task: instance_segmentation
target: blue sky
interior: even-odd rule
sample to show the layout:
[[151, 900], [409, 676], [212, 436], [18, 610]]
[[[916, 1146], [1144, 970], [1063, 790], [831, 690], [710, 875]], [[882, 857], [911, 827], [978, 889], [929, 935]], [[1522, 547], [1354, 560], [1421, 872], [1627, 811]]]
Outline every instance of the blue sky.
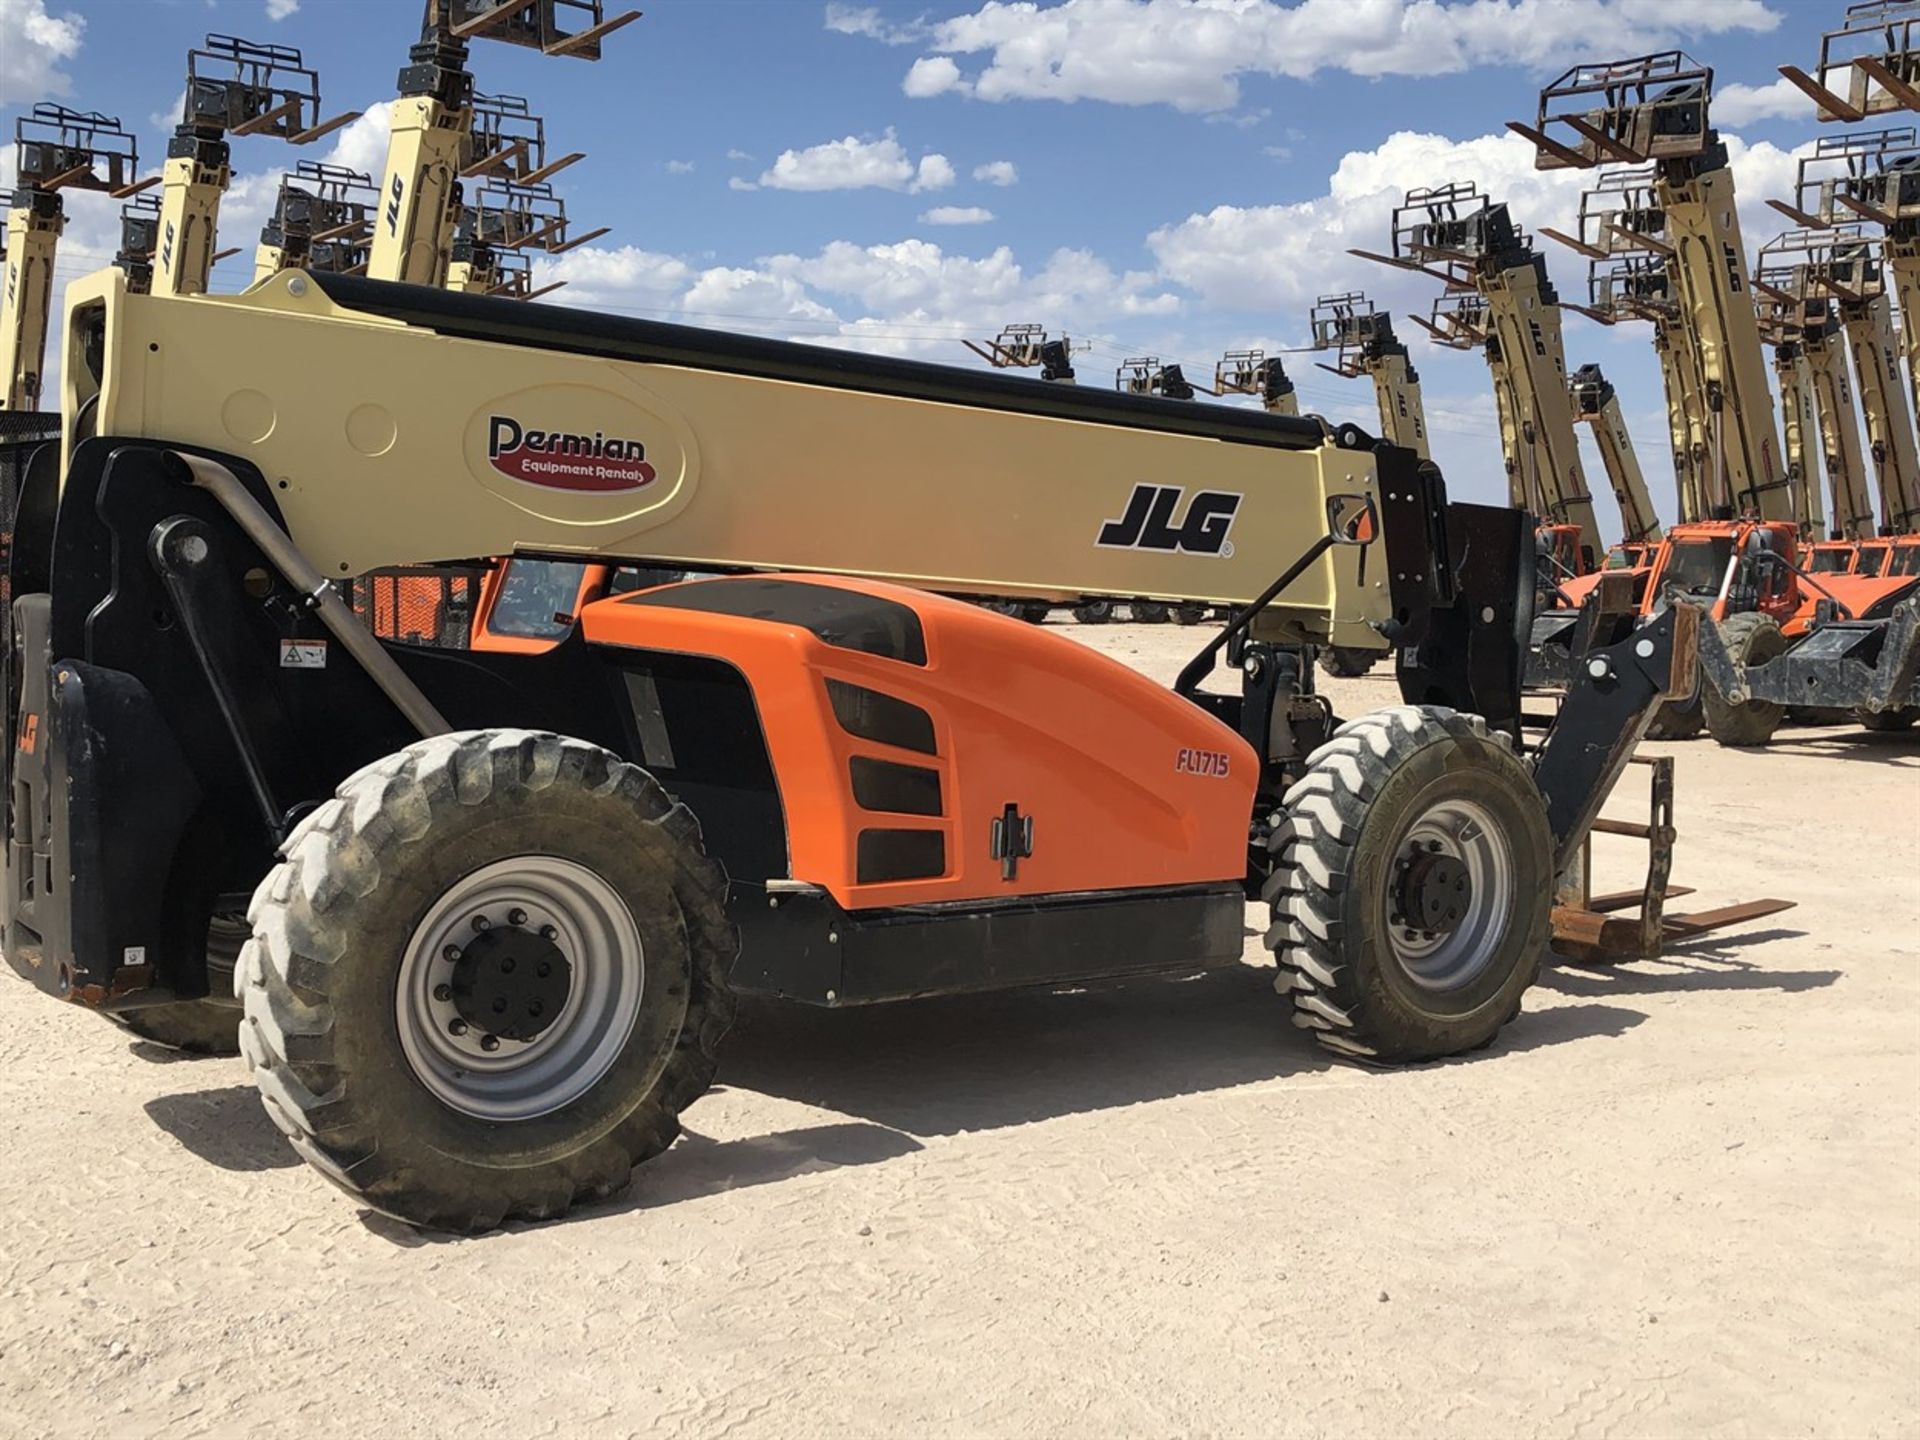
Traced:
[[[1030, 319], [1075, 336], [1082, 383], [1107, 384], [1120, 358], [1150, 352], [1206, 375], [1224, 347], [1300, 345], [1316, 294], [1364, 287], [1397, 313], [1428, 308], [1434, 287], [1345, 256], [1346, 246], [1382, 248], [1396, 189], [1470, 177], [1510, 202], [1523, 225], [1569, 227], [1580, 179], [1537, 174], [1502, 122], [1531, 116], [1538, 86], [1568, 64], [1678, 46], [1717, 70], [1717, 120], [1733, 138], [1750, 249], [1779, 227], [1763, 200], [1791, 185], [1792, 152], [1817, 134], [1809, 105], [1775, 85], [1779, 62], [1811, 64], [1840, 0], [1104, 0], [825, 4], [815, 0], [647, 0], [645, 18], [613, 38], [597, 66], [477, 43], [472, 63], [482, 91], [528, 95], [557, 147], [589, 154], [559, 182], [576, 226], [612, 233], [542, 269], [568, 284], [555, 301], [967, 364], [959, 339]], [[140, 132], [143, 162], [156, 165], [182, 89], [186, 50], [210, 30], [300, 47], [320, 71], [328, 109], [375, 111], [312, 154], [261, 138], [234, 141], [237, 183], [225, 209], [222, 244], [245, 247], [217, 273], [216, 289], [240, 289], [281, 169], [308, 157], [379, 169], [383, 114], [420, 11], [406, 0], [0, 0], [0, 123], [42, 98], [118, 115]], [[1425, 383], [1436, 452], [1457, 495], [1494, 500], [1505, 492], [1483, 362], [1425, 347], [1402, 320]], [[1606, 329], [1569, 317], [1568, 363], [1599, 361], [1620, 390], [1660, 507], [1671, 517], [1671, 481], [1654, 359], [1645, 329]], [[83, 274], [111, 257], [114, 207], [76, 196], [60, 275]], [[1308, 409], [1373, 424], [1371, 391], [1286, 357]], [[1584, 298], [1585, 261], [1544, 241], [1562, 294]], [[1590, 451], [1590, 484], [1606, 493]]]

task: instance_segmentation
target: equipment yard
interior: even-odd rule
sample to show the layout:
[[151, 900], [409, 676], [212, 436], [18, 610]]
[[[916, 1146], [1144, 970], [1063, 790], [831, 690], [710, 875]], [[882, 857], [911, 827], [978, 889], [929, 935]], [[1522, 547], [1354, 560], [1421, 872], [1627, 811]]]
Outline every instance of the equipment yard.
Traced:
[[[474, 1433], [788, 1437], [831, 1434], [1909, 1435], [1920, 1408], [1920, 1134], [1920, 940], [1914, 926], [1920, 743], [1913, 734], [1787, 727], [1764, 754], [1699, 743], [1646, 747], [1677, 756], [1685, 798], [1674, 874], [1708, 906], [1772, 892], [1798, 901], [1788, 913], [1615, 969], [1550, 968], [1487, 1052], [1381, 1072], [1338, 1063], [1289, 1022], [1250, 906], [1244, 968], [1067, 994], [1025, 991], [838, 1012], [745, 1000], [711, 1092], [687, 1110], [685, 1136], [613, 1203], [467, 1240], [426, 1234], [347, 1202], [299, 1161], [262, 1109], [242, 1059], [187, 1059], [111, 1031], [97, 1016], [9, 986], [1, 1029], [0, 1432], [134, 1436]], [[1059, 628], [1168, 681], [1202, 632], [1128, 626]], [[1844, 827], [1780, 860], [1779, 825], [1814, 793]], [[1344, 715], [1396, 702], [1385, 671], [1326, 685]], [[1631, 885], [1632, 844], [1600, 838], [1597, 881]], [[1631, 775], [1607, 813], [1632, 818], [1644, 805]]]

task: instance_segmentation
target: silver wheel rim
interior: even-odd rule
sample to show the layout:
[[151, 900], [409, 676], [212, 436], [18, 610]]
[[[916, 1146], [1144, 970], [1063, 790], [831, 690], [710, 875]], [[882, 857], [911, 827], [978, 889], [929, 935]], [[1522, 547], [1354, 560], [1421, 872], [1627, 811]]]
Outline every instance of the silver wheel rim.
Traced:
[[[417, 1078], [441, 1102], [462, 1114], [493, 1121], [524, 1121], [564, 1108], [592, 1088], [621, 1055], [639, 1014], [644, 987], [644, 954], [637, 924], [617, 891], [594, 871], [565, 859], [528, 854], [489, 864], [463, 878], [440, 897], [415, 929], [403, 955], [396, 992], [396, 1017], [402, 1049]], [[549, 1026], [528, 1041], [490, 1036], [464, 1020], [445, 990], [461, 946], [482, 929], [516, 922], [549, 935], [572, 969], [565, 1002]]]
[[[1452, 992], [1475, 982], [1492, 962], [1514, 910], [1514, 860], [1509, 842], [1489, 811], [1471, 800], [1451, 799], [1436, 803], [1413, 822], [1397, 847], [1384, 904], [1390, 948], [1399, 966], [1413, 983], [1432, 992]], [[1412, 928], [1398, 911], [1402, 867], [1422, 852], [1449, 856], [1465, 866], [1470, 892], [1463, 917], [1452, 932], [1425, 932]]]

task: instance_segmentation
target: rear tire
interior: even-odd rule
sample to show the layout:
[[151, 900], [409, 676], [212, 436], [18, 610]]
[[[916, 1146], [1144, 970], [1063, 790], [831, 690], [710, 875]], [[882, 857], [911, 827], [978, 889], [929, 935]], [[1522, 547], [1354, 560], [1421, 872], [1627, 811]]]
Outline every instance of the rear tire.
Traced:
[[1131, 602], [1130, 609], [1134, 623], [1159, 625], [1168, 623], [1171, 617], [1171, 607], [1165, 603], [1153, 602]]
[[1893, 733], [1907, 730], [1920, 720], [1920, 707], [1905, 707], [1907, 708], [1879, 711], [1857, 710], [1853, 717], [1862, 728], [1879, 733]]
[[1086, 602], [1072, 608], [1073, 619], [1082, 624], [1107, 624], [1113, 619], [1113, 602], [1103, 600]]
[[1050, 616], [1053, 607], [1045, 602], [1018, 602], [1017, 614], [1020, 619], [1032, 625], [1043, 625]]
[[1208, 607], [1200, 604], [1180, 604], [1173, 607], [1172, 616], [1174, 623], [1183, 626], [1194, 626], [1203, 623], [1207, 619]]
[[[449, 734], [418, 743], [358, 772], [297, 829], [252, 901], [253, 932], [235, 980], [246, 1011], [240, 1042], [270, 1115], [305, 1159], [362, 1203], [415, 1225], [461, 1232], [485, 1231], [511, 1218], [545, 1219], [624, 1188], [634, 1166], [666, 1150], [679, 1132], [679, 1113], [708, 1088], [734, 1004], [725, 979], [738, 945], [724, 908], [726, 877], [703, 853], [697, 821], [644, 772], [597, 746], [547, 733], [505, 730]], [[496, 997], [516, 985], [511, 1011]]]
[[[1293, 1021], [1334, 1054], [1385, 1063], [1434, 1059], [1486, 1046], [1517, 1013], [1549, 944], [1553, 844], [1543, 800], [1527, 770], [1483, 720], [1436, 707], [1407, 707], [1378, 711], [1346, 724], [1309, 758], [1307, 774], [1291, 788], [1270, 844], [1276, 866], [1263, 891], [1274, 917], [1266, 938], [1279, 966], [1276, 988], [1293, 1003]], [[1437, 931], [1414, 929], [1411, 922], [1431, 920]]]
[[[1720, 745], [1735, 748], [1765, 746], [1786, 716], [1783, 703], [1750, 700], [1736, 705], [1725, 700], [1711, 683], [1702, 679], [1699, 702], [1705, 727]], [[1721, 640], [1730, 658], [1739, 666], [1757, 666], [1780, 656], [1789, 647], [1775, 620], [1758, 612], [1744, 612], [1731, 617], [1720, 625]]]
[[212, 995], [206, 998], [145, 1007], [129, 1011], [108, 1013], [107, 1018], [145, 1041], [193, 1056], [226, 1057], [240, 1054], [238, 1033], [242, 1018], [240, 1007], [230, 998], [237, 958], [250, 933], [243, 917], [217, 916], [210, 922], [206, 950], [206, 964]]
[[1340, 678], [1353, 678], [1365, 675], [1370, 671], [1382, 652], [1353, 647], [1329, 645], [1320, 648], [1318, 656], [1319, 668], [1328, 675]]

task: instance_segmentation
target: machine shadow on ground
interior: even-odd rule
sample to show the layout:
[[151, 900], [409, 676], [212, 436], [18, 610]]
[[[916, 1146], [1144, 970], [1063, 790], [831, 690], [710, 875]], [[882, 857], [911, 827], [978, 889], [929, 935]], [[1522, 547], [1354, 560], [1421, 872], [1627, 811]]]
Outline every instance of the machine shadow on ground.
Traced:
[[[669, 1152], [639, 1168], [628, 1192], [606, 1205], [582, 1207], [561, 1223], [591, 1221], [842, 1168], [886, 1162], [920, 1151], [921, 1139], [1009, 1126], [1337, 1070], [1364, 1077], [1419, 1074], [1419, 1066], [1384, 1073], [1336, 1062], [1290, 1023], [1288, 1007], [1273, 993], [1271, 968], [1241, 965], [1178, 978], [1120, 982], [1084, 989], [1010, 991], [830, 1012], [774, 1000], [748, 1000], [721, 1051], [717, 1088], [747, 1090], [847, 1116], [777, 1133], [716, 1140], [690, 1128]], [[144, 1107], [156, 1125], [206, 1163], [239, 1173], [289, 1167], [302, 1163], [266, 1114], [252, 1085], [242, 1083], [157, 1097]], [[1618, 1038], [1647, 1019], [1641, 1011], [1597, 1001], [1529, 1009], [1486, 1051], [1436, 1064], [1471, 1065], [1587, 1039]], [[408, 1246], [464, 1237], [426, 1234], [367, 1210], [360, 1217], [372, 1234]], [[698, 1105], [687, 1116], [698, 1127]]]
[[1836, 984], [1844, 972], [1837, 970], [1786, 971], [1737, 958], [1738, 951], [1779, 941], [1803, 939], [1807, 932], [1784, 927], [1706, 936], [1693, 941], [1668, 945], [1659, 959], [1623, 965], [1562, 960], [1542, 971], [1541, 985], [1567, 996], [1602, 999], [1636, 995], [1775, 990], [1787, 996]]
[[[1341, 1069], [1371, 1073], [1336, 1061], [1290, 1022], [1290, 1009], [1273, 991], [1273, 970], [1241, 965], [1177, 979], [1138, 980], [1079, 991], [1032, 991], [940, 999], [845, 1011], [816, 1010], [773, 1002], [749, 1002], [722, 1054], [720, 1083], [867, 1119], [907, 1134], [926, 1137], [993, 1129]], [[1525, 1015], [1483, 1055], [1510, 1055], [1582, 1038], [1619, 1036], [1645, 1018], [1637, 1011], [1599, 1004], [1559, 1007]]]

